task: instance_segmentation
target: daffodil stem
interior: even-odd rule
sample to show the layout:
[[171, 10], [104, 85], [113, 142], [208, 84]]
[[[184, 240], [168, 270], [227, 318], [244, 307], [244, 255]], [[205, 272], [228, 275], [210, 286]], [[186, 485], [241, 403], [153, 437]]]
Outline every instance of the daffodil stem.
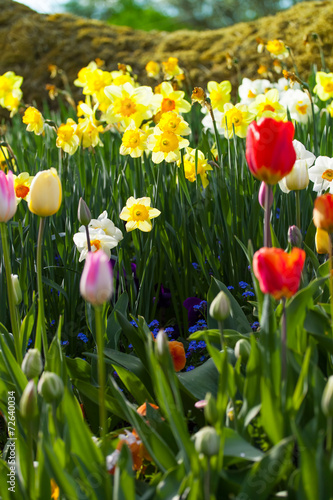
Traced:
[[102, 443], [102, 447], [105, 457], [107, 452], [106, 439], [106, 419], [105, 396], [105, 392], [106, 374], [104, 356], [104, 332], [102, 315], [102, 311], [101, 307], [95, 306], [95, 315], [96, 337], [97, 344], [98, 366], [99, 397], [99, 415], [100, 427]]
[[301, 231], [301, 224], [300, 205], [300, 191], [296, 189], [295, 194], [296, 213], [296, 225]]
[[333, 278], [332, 257], [332, 238], [330, 234], [329, 237], [329, 279], [330, 299], [330, 306], [331, 318], [332, 338], [333, 336]]
[[43, 348], [45, 360], [47, 359], [48, 344], [45, 323], [44, 300], [43, 290], [42, 275], [42, 248], [43, 238], [46, 220], [44, 217], [40, 217], [39, 226], [37, 245], [37, 278], [38, 300], [38, 313], [37, 330], [35, 343], [35, 347], [40, 350], [41, 348], [41, 343], [43, 344]]
[[85, 228], [86, 233], [87, 243], [88, 252], [91, 252], [91, 247], [90, 238], [88, 225], [86, 225]]
[[7, 226], [5, 222], [1, 222], [1, 231], [2, 245], [6, 275], [7, 286], [8, 300], [11, 323], [17, 361], [21, 364], [22, 360], [22, 353], [20, 348], [19, 335], [19, 324], [17, 315], [17, 311], [15, 303], [13, 285], [11, 275], [11, 269], [10, 254], [8, 242], [8, 230]]
[[271, 214], [270, 201], [271, 187], [270, 185], [266, 183], [265, 198], [265, 203], [264, 224], [264, 247], [270, 247], [272, 246], [270, 229], [270, 212]]
[[215, 116], [214, 115], [213, 108], [209, 104], [208, 110], [210, 114], [212, 120], [214, 131], [216, 143], [216, 145], [218, 153], [218, 162], [221, 168], [222, 166], [222, 152], [220, 143], [220, 139], [216, 124]]
[[282, 315], [282, 325], [281, 346], [281, 362], [282, 378], [282, 382], [286, 382], [287, 360], [287, 333], [286, 312], [286, 300], [284, 296], [282, 299], [283, 310]]

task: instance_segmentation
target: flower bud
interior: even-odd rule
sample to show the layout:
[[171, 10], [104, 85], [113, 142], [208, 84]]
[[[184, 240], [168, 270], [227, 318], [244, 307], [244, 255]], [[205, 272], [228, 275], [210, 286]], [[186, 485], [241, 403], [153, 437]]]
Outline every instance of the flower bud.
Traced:
[[265, 183], [266, 182], [261, 182], [261, 183], [258, 195], [258, 199], [259, 203], [264, 210], [265, 208], [265, 200], [267, 188], [269, 191], [269, 209], [272, 207], [274, 199], [273, 192], [270, 186]]
[[21, 414], [23, 418], [28, 419], [33, 419], [37, 414], [38, 410], [37, 397], [37, 393], [36, 386], [33, 380], [30, 380], [26, 386], [22, 394], [19, 405]]
[[333, 416], [333, 375], [329, 377], [323, 392], [321, 403], [322, 409], [326, 417], [328, 417], [332, 418]]
[[218, 454], [220, 445], [220, 439], [216, 431], [213, 427], [206, 426], [201, 429], [194, 435], [196, 452], [204, 454], [207, 458]]
[[86, 203], [83, 199], [82, 196], [79, 201], [78, 208], [78, 219], [81, 224], [87, 227], [91, 220], [91, 213]]
[[299, 228], [295, 225], [291, 226], [290, 226], [288, 230], [288, 241], [291, 245], [292, 247], [296, 247], [300, 248], [302, 244], [303, 238], [302, 239], [302, 234]]
[[94, 252], [88, 252], [85, 263], [80, 282], [80, 291], [83, 298], [94, 306], [100, 306], [111, 299], [113, 292], [113, 279], [112, 270], [109, 257], [101, 250]]
[[309, 177], [308, 168], [307, 164], [305, 160], [297, 160], [292, 170], [285, 178], [285, 185], [290, 191], [306, 189], [309, 183]]
[[245, 364], [247, 363], [251, 352], [251, 347], [250, 343], [246, 340], [245, 339], [242, 339], [238, 340], [235, 346], [234, 352], [237, 359], [241, 357], [242, 362]]
[[28, 379], [32, 379], [39, 376], [43, 369], [43, 364], [41, 355], [39, 349], [29, 349], [25, 355], [21, 367], [23, 372], [24, 372]]
[[15, 305], [19, 305], [22, 301], [22, 292], [21, 287], [19, 281], [18, 275], [11, 274], [12, 285], [13, 287], [14, 297]]
[[62, 189], [60, 180], [56, 170], [52, 167], [51, 169], [39, 172], [34, 178], [30, 187], [30, 198], [28, 206], [31, 212], [42, 217], [50, 216], [56, 213], [60, 207], [62, 199]]
[[213, 424], [211, 425], [215, 424], [218, 418], [218, 414], [216, 406], [216, 401], [214, 397], [211, 393], [207, 393], [205, 397], [206, 403], [206, 404], [204, 408], [204, 414], [206, 419], [208, 423]]
[[209, 313], [212, 318], [218, 321], [222, 321], [229, 317], [231, 312], [231, 306], [230, 301], [228, 297], [224, 291], [220, 291], [216, 297], [215, 297], [210, 306]]
[[320, 228], [317, 228], [315, 238], [315, 242], [316, 250], [318, 254], [324, 254], [329, 253], [330, 249], [331, 242], [329, 233], [327, 231]]
[[170, 354], [167, 335], [165, 334], [164, 330], [160, 329], [156, 337], [155, 348], [155, 352], [158, 360], [162, 363], [170, 356]]
[[44, 371], [39, 381], [38, 386], [38, 391], [47, 403], [59, 403], [63, 397], [64, 391], [64, 385], [62, 380], [56, 373]]
[[0, 169], [0, 222], [8, 222], [14, 215], [17, 209], [17, 205], [14, 187], [14, 180], [13, 175], [10, 170], [7, 175]]

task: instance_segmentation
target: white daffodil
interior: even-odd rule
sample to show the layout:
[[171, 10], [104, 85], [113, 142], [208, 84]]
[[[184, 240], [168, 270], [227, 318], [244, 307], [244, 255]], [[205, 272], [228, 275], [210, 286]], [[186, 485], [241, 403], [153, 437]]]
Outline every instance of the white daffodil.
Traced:
[[309, 151], [307, 151], [305, 147], [302, 143], [297, 140], [293, 140], [293, 144], [296, 154], [296, 161], [294, 166], [291, 172], [279, 182], [279, 186], [284, 193], [288, 193], [293, 190], [300, 190], [304, 189], [308, 186], [309, 180], [309, 167], [314, 164], [315, 159], [315, 155]]
[[326, 156], [319, 156], [316, 160], [314, 166], [309, 169], [309, 178], [314, 184], [313, 190], [316, 192], [325, 191], [329, 189], [330, 193], [333, 194], [333, 187], [332, 183], [333, 177], [333, 159]]
[[[290, 114], [291, 119], [297, 121], [297, 122], [307, 124], [308, 120], [312, 118], [312, 113], [310, 97], [307, 93], [302, 91], [298, 89], [288, 89], [284, 94], [281, 99], [281, 103], [284, 107], [288, 109]], [[318, 111], [318, 107], [315, 104], [314, 109], [315, 113]]]

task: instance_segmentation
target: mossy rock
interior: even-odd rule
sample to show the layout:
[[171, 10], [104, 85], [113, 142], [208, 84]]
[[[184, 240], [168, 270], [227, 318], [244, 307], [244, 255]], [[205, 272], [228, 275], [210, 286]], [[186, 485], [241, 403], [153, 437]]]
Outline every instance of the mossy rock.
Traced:
[[[241, 23], [222, 29], [206, 31], [195, 31], [183, 30], [170, 33], [159, 31], [144, 32], [126, 27], [112, 26], [96, 20], [90, 20], [67, 14], [46, 15], [37, 13], [25, 6], [11, 0], [2, 0], [2, 8], [0, 12], [0, 75], [9, 70], [24, 77], [22, 88], [25, 102], [39, 104], [48, 97], [45, 87], [47, 83], [60, 83], [50, 79], [49, 64], [54, 64], [65, 71], [71, 86], [79, 70], [97, 57], [104, 60], [108, 70], [116, 70], [118, 62], [131, 65], [141, 84], [155, 85], [154, 81], [147, 78], [144, 67], [149, 60], [164, 61], [170, 56], [178, 57], [180, 65], [186, 71], [189, 91], [195, 86], [204, 87], [209, 80], [223, 81], [228, 78], [236, 89], [242, 77], [257, 78], [259, 64], [273, 65], [269, 54], [258, 54], [257, 49], [257, 37], [266, 40], [278, 38], [283, 40], [292, 50], [297, 68], [302, 79], [307, 80], [313, 63], [321, 70], [320, 44], [326, 60], [327, 67], [333, 69], [333, 57], [332, 53], [333, 33], [329, 28], [333, 23], [333, 1], [298, 3], [288, 10], [251, 22]], [[76, 99], [81, 95], [81, 91], [73, 86], [72, 90]], [[292, 63], [288, 57], [287, 66], [292, 71]], [[313, 33], [319, 35], [319, 40], [314, 37]]]

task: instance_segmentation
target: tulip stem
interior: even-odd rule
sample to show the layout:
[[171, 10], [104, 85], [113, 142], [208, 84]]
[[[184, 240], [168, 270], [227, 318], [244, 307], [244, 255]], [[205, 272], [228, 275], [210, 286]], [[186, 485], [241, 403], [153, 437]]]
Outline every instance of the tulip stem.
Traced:
[[327, 419], [327, 429], [326, 446], [326, 450], [329, 452], [327, 453], [331, 453], [332, 447], [332, 439], [333, 423], [333, 419], [330, 415]]
[[91, 247], [90, 238], [88, 225], [86, 225], [85, 228], [86, 233], [87, 243], [88, 252], [91, 252]]
[[218, 321], [218, 326], [220, 331], [220, 335], [221, 349], [223, 352], [224, 348], [224, 338], [223, 325], [223, 321]]
[[1, 222], [1, 231], [2, 245], [6, 275], [7, 286], [8, 300], [10, 315], [12, 329], [12, 333], [14, 338], [16, 357], [19, 364], [21, 364], [22, 360], [22, 353], [20, 348], [19, 335], [19, 325], [16, 306], [15, 304], [14, 293], [13, 285], [11, 275], [11, 269], [10, 254], [8, 242], [8, 230], [7, 226], [5, 222]]
[[332, 241], [330, 233], [329, 236], [329, 273], [330, 271], [329, 279], [330, 299], [330, 305], [331, 319], [332, 337], [333, 335], [333, 277], [332, 258]]
[[45, 325], [44, 298], [43, 294], [42, 271], [42, 247], [43, 237], [45, 226], [46, 221], [45, 217], [40, 217], [39, 226], [38, 238], [37, 243], [37, 278], [38, 300], [38, 312], [37, 329], [35, 343], [35, 348], [41, 350], [41, 343], [43, 344], [43, 348], [45, 360], [47, 359], [47, 354], [48, 344]]
[[104, 332], [102, 316], [102, 311], [101, 307], [95, 306], [95, 315], [96, 337], [97, 344], [98, 366], [99, 397], [99, 413], [100, 427], [102, 443], [102, 447], [104, 451], [105, 457], [107, 452], [106, 439], [106, 419], [105, 396], [105, 382], [106, 374], [104, 358]]
[[282, 364], [281, 362], [282, 370], [282, 382], [286, 381], [287, 361], [287, 334], [286, 313], [286, 299], [284, 296], [282, 299], [283, 310], [282, 315], [282, 325], [281, 348], [281, 352]]
[[296, 213], [296, 225], [301, 231], [301, 222], [300, 203], [300, 191], [296, 189], [295, 194]]
[[270, 205], [270, 199], [271, 189], [272, 189], [270, 185], [266, 183], [265, 198], [265, 203], [264, 224], [264, 247], [272, 247], [270, 228], [270, 212], [271, 214]]

